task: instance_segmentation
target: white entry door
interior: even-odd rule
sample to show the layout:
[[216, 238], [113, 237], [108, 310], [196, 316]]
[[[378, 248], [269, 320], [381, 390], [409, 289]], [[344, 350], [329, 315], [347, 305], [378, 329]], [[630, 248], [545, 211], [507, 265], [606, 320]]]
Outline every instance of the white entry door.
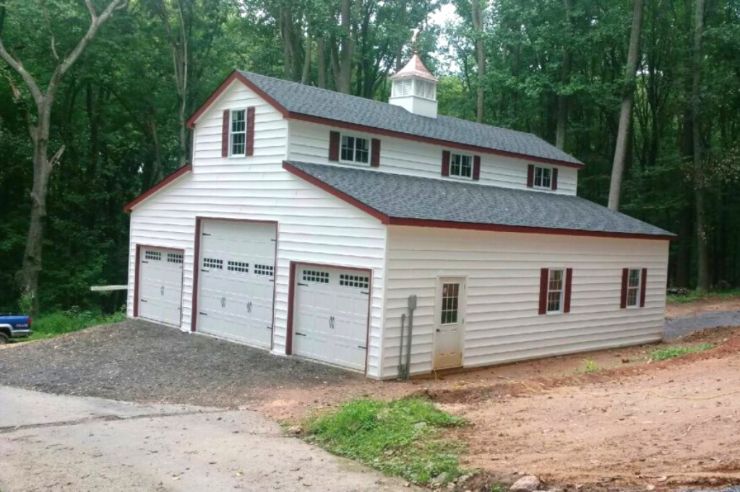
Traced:
[[270, 348], [272, 336], [276, 228], [274, 224], [209, 219], [202, 222], [199, 255], [199, 292], [197, 306], [198, 313], [196, 330], [208, 334], [262, 348]]
[[367, 347], [368, 316], [370, 292], [370, 273], [363, 271], [304, 265], [298, 265], [295, 274], [294, 296], [293, 339], [292, 350], [294, 354], [357, 370], [364, 370]]
[[461, 278], [442, 278], [438, 280], [436, 326], [434, 344], [434, 369], [437, 370], [453, 368], [462, 366], [465, 302], [465, 280]]
[[138, 316], [152, 321], [180, 327], [181, 321], [183, 251], [148, 247], [142, 247], [139, 252], [139, 287]]

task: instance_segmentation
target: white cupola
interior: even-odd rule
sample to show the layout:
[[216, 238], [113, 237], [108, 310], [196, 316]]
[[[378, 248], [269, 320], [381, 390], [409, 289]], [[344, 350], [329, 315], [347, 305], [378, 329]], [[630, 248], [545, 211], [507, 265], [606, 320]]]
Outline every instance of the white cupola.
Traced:
[[405, 66], [390, 78], [392, 82], [392, 88], [389, 103], [402, 107], [414, 114], [433, 118], [437, 117], [437, 107], [436, 92], [437, 80], [424, 65], [415, 51], [413, 55]]

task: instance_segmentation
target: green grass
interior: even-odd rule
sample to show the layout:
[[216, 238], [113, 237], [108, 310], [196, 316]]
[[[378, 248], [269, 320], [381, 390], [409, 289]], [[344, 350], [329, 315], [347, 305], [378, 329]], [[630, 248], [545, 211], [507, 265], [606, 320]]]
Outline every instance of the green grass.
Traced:
[[598, 372], [601, 368], [600, 367], [594, 360], [589, 359], [585, 359], [583, 372], [589, 374]]
[[113, 323], [125, 320], [125, 313], [120, 311], [112, 314], [103, 314], [99, 312], [91, 311], [80, 311], [73, 309], [65, 311], [59, 311], [43, 314], [33, 319], [32, 328], [33, 333], [27, 340], [37, 340], [49, 338], [63, 334], [72, 332], [96, 325]]
[[691, 291], [686, 295], [667, 295], [667, 302], [677, 304], [682, 304], [705, 299], [726, 299], [736, 297], [740, 297], [740, 289], [733, 289], [721, 291], [700, 293], [697, 291]]
[[308, 439], [336, 454], [354, 459], [388, 474], [402, 477], [411, 482], [425, 485], [441, 475], [448, 482], [462, 475], [464, 471], [459, 465], [459, 455], [463, 449], [460, 444], [443, 437], [444, 429], [463, 425], [463, 420], [439, 410], [429, 400], [410, 398], [386, 402], [368, 399], [358, 399], [345, 404], [335, 412], [317, 417], [307, 423]]
[[700, 344], [687, 346], [672, 346], [654, 350], [651, 352], [650, 357], [653, 361], [661, 361], [683, 356], [692, 353], [701, 352], [713, 348], [713, 345], [709, 343], [704, 343]]

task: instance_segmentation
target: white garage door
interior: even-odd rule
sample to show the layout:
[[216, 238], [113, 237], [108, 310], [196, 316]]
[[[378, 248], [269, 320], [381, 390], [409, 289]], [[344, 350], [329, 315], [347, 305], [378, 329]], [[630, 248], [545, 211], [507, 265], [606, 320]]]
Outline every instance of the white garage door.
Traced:
[[370, 280], [369, 272], [303, 265], [299, 265], [296, 269], [293, 332], [293, 353], [299, 355], [358, 370], [364, 370], [365, 366], [368, 323], [369, 295]]
[[271, 348], [272, 326], [276, 229], [274, 224], [216, 220], [206, 220], [202, 222], [199, 254], [200, 260], [197, 331], [263, 348]]
[[146, 247], [140, 247], [138, 316], [142, 318], [179, 327], [181, 323], [183, 251]]

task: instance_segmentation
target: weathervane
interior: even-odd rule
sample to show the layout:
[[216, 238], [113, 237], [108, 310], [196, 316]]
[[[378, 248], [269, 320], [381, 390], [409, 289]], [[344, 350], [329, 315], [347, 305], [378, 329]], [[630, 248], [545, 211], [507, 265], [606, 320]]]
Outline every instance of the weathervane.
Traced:
[[411, 41], [412, 51], [417, 54], [418, 48], [418, 37], [420, 33], [420, 29], [419, 28], [416, 28], [412, 29], [412, 34]]

